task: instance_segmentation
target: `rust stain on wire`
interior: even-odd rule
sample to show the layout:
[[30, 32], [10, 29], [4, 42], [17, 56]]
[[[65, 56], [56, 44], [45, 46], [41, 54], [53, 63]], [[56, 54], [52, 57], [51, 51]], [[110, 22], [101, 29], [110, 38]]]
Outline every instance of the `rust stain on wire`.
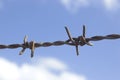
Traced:
[[67, 34], [69, 39], [64, 41], [59, 41], [49, 42], [45, 42], [41, 43], [43, 42], [38, 43], [34, 41], [32, 41], [28, 42], [27, 39], [28, 38], [26, 35], [23, 41], [23, 44], [14, 44], [6, 45], [0, 44], [0, 49], [4, 49], [8, 48], [11, 49], [20, 48], [21, 46], [22, 50], [19, 52], [19, 56], [20, 54], [21, 56], [28, 47], [31, 51], [31, 57], [35, 56], [34, 55], [34, 52], [35, 48], [42, 47], [56, 46], [60, 46], [66, 44], [66, 45], [75, 46], [76, 50], [77, 57], [79, 55], [78, 46], [84, 46], [85, 45], [92, 46], [92, 42], [91, 44], [90, 41], [97, 41], [107, 39], [119, 39], [120, 38], [120, 34], [112, 34], [104, 36], [95, 36], [88, 38], [86, 38], [86, 29], [84, 24], [83, 26], [83, 31], [82, 35], [75, 38], [71, 36], [69, 29], [66, 27], [65, 28]]

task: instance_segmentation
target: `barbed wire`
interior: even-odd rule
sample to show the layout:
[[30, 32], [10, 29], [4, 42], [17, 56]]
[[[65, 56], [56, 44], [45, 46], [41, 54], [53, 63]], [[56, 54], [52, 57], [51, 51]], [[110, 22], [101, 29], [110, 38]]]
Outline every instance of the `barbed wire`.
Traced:
[[66, 31], [69, 39], [64, 41], [60, 41], [48, 42], [42, 42], [36, 43], [38, 42], [32, 41], [28, 42], [27, 39], [29, 37], [25, 36], [23, 42], [25, 43], [21, 44], [14, 44], [6, 45], [0, 44], [0, 49], [7, 49], [5, 48], [13, 49], [21, 47], [23, 49], [19, 52], [19, 56], [20, 54], [21, 56], [28, 47], [31, 51], [31, 57], [35, 56], [34, 55], [34, 52], [35, 48], [42, 47], [57, 46], [65, 45], [66, 43], [66, 45], [75, 46], [77, 55], [78, 57], [79, 53], [78, 46], [82, 46], [86, 45], [91, 46], [94, 44], [90, 43], [90, 41], [97, 41], [107, 39], [116, 39], [120, 38], [120, 34], [112, 34], [104, 36], [95, 36], [88, 38], [86, 38], [86, 29], [84, 24], [83, 27], [83, 31], [82, 35], [77, 37], [77, 38], [72, 37], [68, 28], [66, 26], [65, 29]]

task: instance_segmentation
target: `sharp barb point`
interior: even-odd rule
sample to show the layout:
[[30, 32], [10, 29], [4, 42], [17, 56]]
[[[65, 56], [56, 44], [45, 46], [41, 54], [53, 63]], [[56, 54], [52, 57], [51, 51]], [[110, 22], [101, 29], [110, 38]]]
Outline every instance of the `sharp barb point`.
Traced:
[[84, 24], [83, 26], [83, 37], [85, 37], [86, 33], [86, 29]]
[[66, 26], [65, 28], [67, 33], [70, 40], [74, 43], [75, 43], [74, 40], [73, 40], [69, 30]]
[[26, 43], [28, 38], [28, 36], [26, 34], [24, 38], [24, 43]]
[[24, 52], [26, 48], [23, 48], [19, 53], [19, 55], [22, 55]]
[[34, 55], [35, 43], [34, 41], [30, 42], [32, 43], [31, 48], [31, 59]]
[[78, 45], [77, 44], [76, 49], [77, 57], [79, 54]]

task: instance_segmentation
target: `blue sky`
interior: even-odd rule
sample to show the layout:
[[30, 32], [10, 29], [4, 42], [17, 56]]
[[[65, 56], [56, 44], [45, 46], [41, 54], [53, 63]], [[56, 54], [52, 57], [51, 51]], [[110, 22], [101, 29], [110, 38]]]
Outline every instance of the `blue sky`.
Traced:
[[[52, 42], [58, 40], [67, 40], [68, 38], [67, 34], [65, 31], [64, 26], [68, 26], [73, 37], [81, 36], [82, 32], [82, 28], [83, 24], [86, 25], [87, 33], [87, 37], [98, 35], [105, 35], [114, 33], [119, 34], [120, 32], [119, 28], [120, 24], [120, 0], [0, 0], [0, 35], [1, 39], [0, 40], [0, 44], [4, 44], [23, 43], [23, 39], [26, 34], [28, 37], [28, 41], [34, 40], [36, 42]], [[75, 47], [66, 45], [61, 46], [41, 47], [35, 49], [35, 55], [31, 60], [30, 55], [30, 51], [28, 48], [21, 57], [18, 54], [21, 48], [15, 49], [1, 49], [0, 52], [0, 79], [3, 80], [60, 80], [115, 80], [120, 80], [120, 71], [119, 66], [120, 68], [120, 62], [119, 64], [120, 59], [119, 46], [120, 45], [119, 40], [105, 40], [96, 42], [92, 42], [95, 46], [87, 46], [79, 47], [80, 55], [76, 57]]]

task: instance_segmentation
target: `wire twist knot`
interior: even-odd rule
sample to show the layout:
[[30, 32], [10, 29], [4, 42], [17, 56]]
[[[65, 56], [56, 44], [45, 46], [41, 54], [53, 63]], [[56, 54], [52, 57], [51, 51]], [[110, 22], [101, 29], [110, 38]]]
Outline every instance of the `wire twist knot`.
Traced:
[[34, 55], [35, 43], [34, 41], [28, 42], [27, 39], [29, 37], [25, 36], [24, 41], [25, 42], [21, 45], [23, 45], [22, 48], [24, 48], [20, 51], [19, 55], [22, 55], [26, 49], [27, 48], [29, 48], [31, 51], [31, 57], [35, 56]]
[[78, 46], [81, 45], [79, 46], [84, 46], [86, 44], [90, 46], [92, 46], [91, 42], [90, 44], [89, 41], [86, 40], [86, 29], [84, 24], [83, 27], [83, 32], [82, 36], [80, 36], [77, 38], [72, 38], [72, 37], [70, 33], [70, 32], [66, 26], [65, 28], [69, 38], [70, 39], [66, 41], [69, 42], [74, 43], [72, 44], [76, 47], [76, 51], [77, 55], [79, 55]]

